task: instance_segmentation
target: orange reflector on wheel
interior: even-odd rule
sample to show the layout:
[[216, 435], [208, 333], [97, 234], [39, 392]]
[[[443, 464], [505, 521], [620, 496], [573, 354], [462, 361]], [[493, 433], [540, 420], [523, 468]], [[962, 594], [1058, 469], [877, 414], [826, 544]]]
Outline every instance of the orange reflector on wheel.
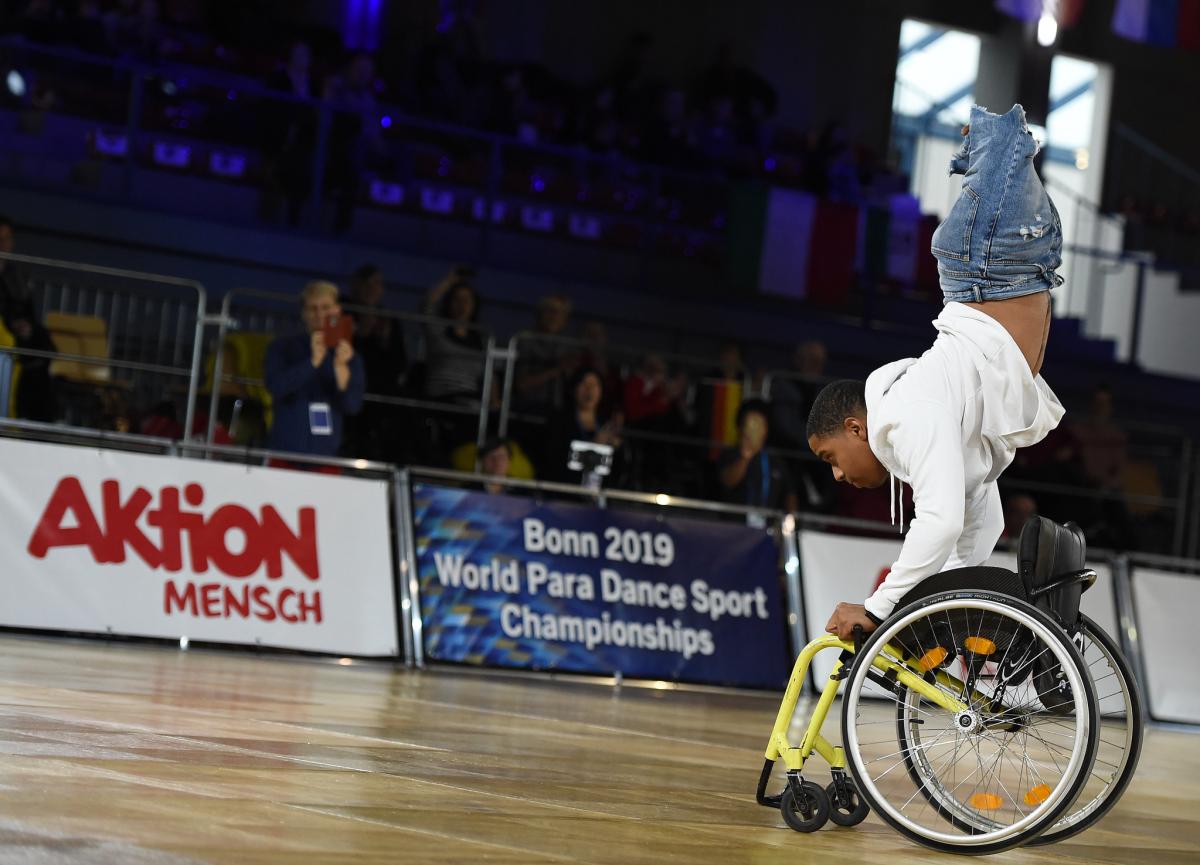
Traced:
[[1037, 805], [1042, 803], [1048, 799], [1052, 791], [1050, 787], [1044, 784], [1040, 784], [1027, 792], [1024, 797], [1026, 804], [1031, 805]]
[[991, 640], [983, 637], [974, 636], [965, 638], [964, 645], [967, 650], [975, 654], [985, 656], [990, 655], [997, 650], [996, 644]]
[[1002, 808], [1004, 803], [1002, 798], [993, 793], [976, 793], [970, 797], [970, 804], [975, 808], [979, 810], [996, 810]]
[[918, 666], [923, 672], [927, 672], [940, 666], [947, 656], [949, 652], [944, 648], [939, 646], [929, 650], [919, 659]]

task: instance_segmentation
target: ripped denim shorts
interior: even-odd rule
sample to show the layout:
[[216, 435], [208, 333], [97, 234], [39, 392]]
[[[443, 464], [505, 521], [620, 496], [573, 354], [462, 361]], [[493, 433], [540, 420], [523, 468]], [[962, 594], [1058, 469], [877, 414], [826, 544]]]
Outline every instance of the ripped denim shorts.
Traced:
[[1016, 105], [1005, 115], [995, 115], [978, 106], [972, 107], [969, 128], [959, 152], [951, 159], [950, 174], [963, 174], [962, 190], [951, 211], [932, 236], [932, 251], [936, 259], [945, 302], [999, 300], [1047, 291], [1063, 283], [1056, 269], [1061, 265], [1062, 231], [1059, 215], [1034, 168], [1033, 159], [1038, 150], [1020, 105]]

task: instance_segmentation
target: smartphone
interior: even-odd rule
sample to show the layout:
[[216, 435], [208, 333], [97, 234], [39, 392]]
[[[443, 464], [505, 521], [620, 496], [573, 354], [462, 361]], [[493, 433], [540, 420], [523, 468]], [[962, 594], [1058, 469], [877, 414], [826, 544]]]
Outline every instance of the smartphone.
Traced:
[[327, 318], [322, 329], [326, 347], [333, 350], [341, 340], [352, 341], [353, 333], [353, 317], [345, 313], [338, 315], [332, 315]]

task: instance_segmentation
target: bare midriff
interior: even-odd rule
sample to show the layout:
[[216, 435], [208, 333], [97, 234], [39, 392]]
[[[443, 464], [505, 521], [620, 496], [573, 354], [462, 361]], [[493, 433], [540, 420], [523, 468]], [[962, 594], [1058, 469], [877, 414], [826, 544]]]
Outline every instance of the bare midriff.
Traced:
[[1014, 339], [1035, 376], [1039, 373], [1044, 361], [1051, 317], [1050, 292], [1045, 292], [983, 303], [969, 302], [965, 305], [982, 311], [1001, 323]]

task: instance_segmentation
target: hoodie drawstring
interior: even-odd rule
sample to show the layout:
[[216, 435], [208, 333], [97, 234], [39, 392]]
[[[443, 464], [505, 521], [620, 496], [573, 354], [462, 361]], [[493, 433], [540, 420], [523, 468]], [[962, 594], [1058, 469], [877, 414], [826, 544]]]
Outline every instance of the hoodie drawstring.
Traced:
[[889, 472], [890, 484], [890, 502], [891, 524], [896, 525], [896, 505], [899, 500], [900, 517], [899, 528], [899, 532], [903, 535], [904, 529], [904, 513], [903, 490], [903, 482], [899, 482], [899, 488], [897, 491], [897, 480], [894, 474]]

